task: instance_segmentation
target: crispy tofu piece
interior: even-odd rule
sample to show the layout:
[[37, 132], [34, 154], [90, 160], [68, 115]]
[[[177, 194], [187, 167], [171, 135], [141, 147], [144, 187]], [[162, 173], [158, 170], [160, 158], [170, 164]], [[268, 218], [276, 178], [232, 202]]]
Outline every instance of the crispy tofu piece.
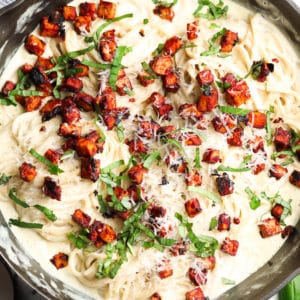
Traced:
[[206, 300], [207, 298], [205, 297], [203, 292], [201, 288], [199, 287], [196, 288], [188, 292], [186, 292], [185, 296], [186, 300]]
[[224, 77], [222, 77], [222, 82], [229, 87], [226, 88], [226, 89], [232, 86], [235, 86], [236, 85], [238, 81], [236, 77], [235, 78], [234, 74], [230, 73], [226, 73]]
[[47, 196], [53, 199], [60, 201], [61, 199], [61, 194], [62, 190], [61, 188], [51, 177], [47, 176], [44, 178], [44, 182], [42, 188], [43, 193]]
[[241, 147], [243, 144], [242, 139], [243, 133], [243, 129], [241, 128], [235, 128], [231, 135], [227, 139], [227, 143], [232, 146]]
[[178, 153], [174, 151], [171, 151], [169, 155], [166, 157], [165, 161], [168, 166], [174, 171], [178, 173], [185, 173], [187, 169], [188, 165]]
[[82, 90], [83, 86], [82, 80], [78, 78], [75, 76], [71, 76], [66, 78], [65, 77], [62, 81], [62, 84], [60, 88], [61, 88], [62, 91], [66, 91], [75, 93], [79, 93]]
[[171, 254], [174, 256], [186, 255], [184, 254], [187, 252], [188, 248], [188, 243], [184, 241], [180, 242], [178, 242], [173, 245], [170, 249]]
[[8, 96], [9, 92], [10, 92], [15, 89], [16, 85], [14, 82], [8, 80], [8, 81], [5, 82], [3, 86], [1, 91], [4, 96]]
[[[261, 82], [265, 82], [270, 73], [274, 71], [274, 64], [272, 63], [266, 63], [264, 60], [260, 68], [260, 72], [257, 78], [257, 81]], [[256, 64], [258, 62], [255, 62], [252, 64]]]
[[266, 119], [267, 121], [266, 114], [258, 111], [253, 111], [255, 112], [251, 112], [247, 115], [249, 120], [249, 124], [255, 128], [256, 128], [260, 129], [265, 128], [266, 124]]
[[36, 55], [39, 56], [43, 55], [44, 51], [45, 51], [46, 43], [42, 40], [40, 39], [36, 36], [32, 34], [30, 34], [27, 38], [25, 42], [25, 47], [28, 52]]
[[185, 177], [185, 181], [188, 186], [201, 186], [202, 184], [202, 176], [197, 169], [192, 169]]
[[75, 69], [77, 72], [73, 75], [76, 77], [81, 77], [88, 76], [89, 72], [89, 67], [81, 63], [80, 60], [76, 59], [69, 59], [68, 62], [68, 68], [71, 69]]
[[226, 231], [224, 230], [228, 231], [230, 230], [231, 220], [230, 216], [228, 214], [224, 213], [223, 213], [219, 215], [218, 220], [218, 225], [217, 227], [218, 231]]
[[269, 171], [269, 175], [270, 177], [274, 177], [277, 180], [281, 179], [286, 173], [287, 175], [288, 169], [278, 164], [273, 164], [270, 170]]
[[196, 216], [202, 212], [202, 210], [200, 206], [199, 200], [196, 198], [192, 198], [185, 202], [185, 209], [188, 215], [188, 216], [192, 218]]
[[90, 16], [77, 16], [75, 19], [74, 23], [73, 23], [75, 31], [79, 34], [87, 32], [90, 32], [92, 23], [92, 20]]
[[50, 17], [48, 16], [43, 16], [40, 23], [40, 30], [39, 34], [44, 37], [51, 37], [53, 38], [62, 36], [61, 29], [62, 31], [61, 25], [58, 23], [54, 23], [50, 21]]
[[162, 139], [164, 137], [169, 138], [175, 138], [176, 135], [175, 130], [176, 132], [176, 127], [172, 125], [168, 125], [164, 126], [161, 126], [159, 130], [159, 135], [160, 133]]
[[97, 147], [96, 143], [89, 139], [85, 138], [80, 138], [77, 140], [76, 147], [76, 151], [79, 156], [90, 158], [94, 156], [97, 152]]
[[165, 104], [166, 100], [166, 99], [161, 93], [157, 92], [153, 92], [150, 97], [149, 97], [147, 102], [152, 104], [153, 109], [158, 110], [161, 106]]
[[166, 92], [176, 93], [179, 90], [180, 86], [180, 80], [178, 72], [170, 69], [170, 70], [167, 71], [166, 75], [163, 76], [163, 86]]
[[232, 181], [227, 173], [223, 173], [222, 175], [217, 177], [216, 180], [217, 188], [220, 195], [223, 196], [231, 194], [234, 192], [234, 182]]
[[93, 220], [95, 221], [90, 225], [88, 229], [89, 231], [88, 238], [92, 241], [96, 248], [100, 248], [104, 245], [104, 241], [101, 239], [100, 234], [99, 234], [103, 226], [103, 223], [97, 220]]
[[198, 73], [196, 78], [198, 82], [201, 87], [206, 86], [207, 86], [211, 85], [214, 81], [214, 77], [211, 71], [212, 70], [206, 69], [204, 70], [203, 70]]
[[186, 146], [200, 146], [202, 143], [202, 141], [200, 137], [196, 133], [192, 132], [183, 132], [179, 137], [179, 141], [183, 141]]
[[296, 232], [295, 228], [293, 226], [289, 225], [287, 226], [283, 229], [283, 230], [281, 234], [281, 236], [283, 239], [292, 235]]
[[162, 297], [158, 294], [160, 293], [155, 292], [155, 293], [151, 295], [150, 300], [162, 300]]
[[208, 90], [203, 92], [200, 96], [198, 103], [198, 110], [201, 112], [210, 112], [217, 107], [218, 103], [218, 92], [217, 90], [213, 88], [209, 88]]
[[269, 218], [262, 221], [262, 224], [258, 225], [260, 234], [261, 234], [262, 238], [266, 238], [278, 234], [282, 232], [281, 226], [277, 220], [275, 219], [277, 218]]
[[167, 212], [167, 211], [164, 207], [152, 204], [152, 205], [149, 206], [148, 211], [151, 218], [164, 218], [166, 216]]
[[229, 105], [237, 106], [237, 107], [247, 102], [251, 97], [250, 91], [246, 81], [240, 81], [233, 85], [226, 90], [226, 100]]
[[40, 109], [40, 113], [42, 116], [42, 120], [43, 122], [47, 121], [51, 119], [57, 115], [61, 113], [62, 101], [60, 100], [55, 99], [51, 99]]
[[104, 32], [100, 40], [99, 44], [99, 48], [100, 54], [103, 60], [106, 61], [110, 62], [113, 61], [117, 46], [117, 43], [115, 39], [115, 30], [114, 29]]
[[205, 269], [201, 269], [200, 267], [198, 268], [189, 268], [188, 273], [189, 278], [193, 284], [197, 286], [201, 285], [205, 285], [207, 282], [207, 270]]
[[103, 120], [106, 126], [107, 126], [107, 130], [111, 130], [123, 120], [127, 119], [129, 117], [130, 113], [128, 108], [126, 107], [117, 107], [117, 108], [110, 110], [103, 110], [102, 113]]
[[61, 109], [61, 113], [63, 122], [65, 122], [69, 124], [73, 124], [79, 121], [81, 117], [80, 115], [80, 111], [72, 100], [72, 98], [68, 97], [62, 101]]
[[276, 203], [271, 210], [271, 215], [276, 218], [276, 220], [280, 221], [282, 213], [283, 213], [284, 209], [284, 207], [280, 204]]
[[150, 63], [150, 66], [154, 72], [156, 74], [162, 76], [167, 75], [168, 71], [172, 69], [173, 64], [173, 60], [172, 56], [168, 55], [158, 55], [160, 56], [156, 56]]
[[239, 246], [239, 242], [236, 240], [231, 240], [230, 238], [226, 237], [221, 246], [221, 250], [226, 253], [232, 256], [236, 256]]
[[197, 258], [197, 264], [201, 266], [203, 268], [207, 270], [211, 271], [215, 268], [216, 262], [216, 257], [214, 256], [208, 256], [210, 257], [201, 258]]
[[[39, 55], [35, 64], [36, 67], [40, 67], [44, 70], [49, 70], [55, 67], [55, 63], [52, 62], [52, 57], [44, 58], [40, 56]], [[53, 79], [57, 77], [57, 73], [56, 72], [52, 72], [47, 76], [52, 79]]]
[[237, 44], [239, 40], [238, 35], [238, 33], [233, 32], [229, 30], [226, 30], [226, 31], [222, 37], [221, 40], [221, 51], [225, 53], [228, 53], [232, 51], [233, 47]]
[[84, 228], [89, 228], [91, 221], [91, 217], [80, 209], [76, 209], [72, 215], [72, 217], [73, 221], [77, 223], [79, 225]]
[[102, 228], [98, 231], [101, 238], [105, 243], [111, 243], [115, 240], [117, 236], [115, 231], [114, 230], [111, 226], [107, 224], [103, 224]]
[[223, 134], [227, 133], [228, 128], [229, 129], [233, 129], [234, 128], [236, 124], [235, 121], [232, 116], [228, 115], [224, 115], [221, 117], [217, 117], [213, 118], [212, 123], [213, 126], [215, 131], [220, 133]]
[[199, 22], [197, 21], [195, 21], [191, 23], [187, 23], [187, 36], [188, 40], [194, 40], [198, 38]]
[[100, 161], [99, 159], [89, 158], [85, 157], [87, 158], [81, 158], [81, 177], [85, 179], [88, 179], [94, 182], [95, 182], [98, 180], [100, 173]]
[[253, 167], [252, 171], [254, 175], [256, 175], [263, 171], [265, 168], [265, 164], [263, 163], [259, 163], [261, 164], [257, 164]]
[[60, 252], [56, 254], [50, 259], [50, 260], [56, 268], [57, 269], [61, 269], [67, 267], [68, 263], [68, 258], [69, 258], [67, 254]]
[[248, 143], [250, 147], [254, 153], [258, 153], [259, 151], [263, 151], [263, 152], [265, 151], [264, 146], [264, 138], [263, 140], [262, 136], [255, 136], [253, 140], [248, 141]]
[[286, 130], [281, 127], [279, 127], [278, 129], [277, 127], [274, 137], [274, 141], [275, 147], [277, 152], [289, 149], [291, 140], [291, 136], [290, 132]]
[[32, 64], [26, 63], [25, 64], [21, 66], [21, 69], [24, 74], [27, 74], [31, 72], [34, 66]]
[[61, 147], [64, 152], [70, 150], [75, 150], [76, 148], [77, 138], [68, 138], [65, 142]]
[[128, 176], [133, 183], [137, 185], [140, 185], [143, 181], [144, 174], [147, 173], [147, 169], [143, 167], [142, 163], [137, 165], [133, 166], [128, 170]]
[[95, 102], [99, 107], [101, 110], [112, 110], [116, 109], [117, 106], [116, 101], [116, 95], [112, 88], [107, 86], [101, 93], [101, 94], [96, 97]]
[[178, 111], [181, 118], [185, 120], [190, 120], [196, 122], [203, 118], [203, 113], [198, 110], [196, 105], [194, 104], [190, 104], [186, 103], [179, 106]]
[[38, 96], [28, 96], [23, 98], [23, 105], [26, 111], [27, 112], [31, 112], [38, 109], [40, 106], [42, 102], [42, 98], [44, 97]]
[[172, 22], [173, 18], [174, 18], [175, 14], [172, 8], [173, 7], [166, 7], [162, 5], [157, 5], [153, 11], [154, 14], [159, 16], [162, 19], [168, 20], [168, 21]]
[[94, 111], [94, 107], [93, 105], [95, 101], [93, 97], [91, 95], [84, 93], [76, 93], [73, 98], [73, 100], [77, 107], [82, 110], [87, 112]]
[[54, 164], [58, 164], [59, 161], [61, 157], [61, 152], [57, 150], [52, 149], [49, 149], [45, 152], [44, 156], [50, 161]]
[[79, 138], [81, 135], [82, 128], [81, 127], [74, 124], [62, 123], [61, 123], [58, 134], [66, 138]]
[[100, 3], [98, 7], [97, 13], [98, 17], [106, 19], [111, 19], [115, 18], [116, 14], [116, 8], [117, 8], [116, 4], [108, 1], [104, 1], [100, 0]]
[[209, 149], [206, 149], [203, 155], [202, 160], [202, 161], [210, 164], [214, 164], [220, 162], [221, 162], [220, 154], [220, 150], [215, 149], [211, 148], [207, 148]]
[[105, 142], [101, 137], [101, 135], [95, 130], [93, 131], [92, 131], [88, 134], [85, 137], [85, 138], [90, 140], [95, 143], [97, 147], [97, 152], [102, 154], [105, 143]]
[[19, 168], [19, 175], [21, 179], [27, 182], [32, 182], [36, 176], [37, 174], [36, 167], [29, 163], [25, 162], [23, 162], [21, 166]]
[[124, 69], [120, 69], [118, 75], [117, 79], [116, 84], [117, 93], [121, 96], [128, 94], [128, 92], [132, 91], [133, 89], [131, 82]]
[[137, 132], [140, 137], [143, 137], [149, 139], [153, 139], [157, 134], [159, 132], [160, 126], [159, 124], [153, 121], [140, 121], [138, 125], [138, 127]]
[[82, 16], [88, 16], [92, 19], [90, 20], [95, 20], [96, 18], [96, 4], [94, 3], [88, 2], [84, 2], [79, 5], [79, 15]]
[[29, 72], [30, 79], [31, 79], [34, 84], [38, 89], [46, 92], [50, 92], [52, 89], [52, 87], [49, 79], [43, 68], [39, 66], [40, 67], [33, 67]]
[[291, 174], [289, 178], [290, 183], [300, 188], [300, 171], [296, 170], [294, 170]]
[[129, 152], [132, 154], [147, 154], [148, 149], [147, 147], [142, 140], [138, 139], [133, 139], [135, 140], [127, 141], [127, 145], [129, 146]]
[[169, 277], [173, 275], [173, 269], [170, 263], [170, 260], [164, 259], [158, 266], [158, 276], [162, 279], [168, 278]]
[[63, 6], [62, 8], [62, 12], [63, 16], [66, 21], [75, 21], [75, 20], [77, 16], [76, 7], [74, 6]]
[[145, 87], [146, 87], [154, 83], [155, 81], [154, 77], [153, 79], [150, 73], [146, 71], [142, 71], [138, 74], [137, 78], [141, 85]]
[[172, 36], [174, 37], [169, 38], [165, 43], [163, 50], [163, 52], [165, 55], [169, 55], [174, 56], [179, 49], [183, 46], [183, 43], [181, 38], [177, 36]]

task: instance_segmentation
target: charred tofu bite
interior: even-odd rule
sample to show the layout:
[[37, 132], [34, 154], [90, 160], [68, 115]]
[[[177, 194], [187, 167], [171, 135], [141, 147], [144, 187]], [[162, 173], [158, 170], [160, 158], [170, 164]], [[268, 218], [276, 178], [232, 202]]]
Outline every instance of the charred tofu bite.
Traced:
[[227, 173], [223, 173], [223, 174], [217, 177], [216, 180], [217, 188], [220, 195], [223, 196], [232, 194], [234, 191], [234, 182], [232, 181]]
[[50, 259], [50, 260], [56, 268], [57, 269], [61, 269], [67, 267], [68, 263], [69, 256], [67, 254], [60, 252], [56, 254]]
[[263, 238], [271, 237], [272, 236], [281, 233], [282, 229], [280, 224], [276, 218], [269, 218], [264, 220], [263, 220], [261, 224], [259, 225], [258, 225], [261, 236]]
[[174, 18], [175, 14], [172, 8], [173, 7], [166, 7], [162, 5], [157, 5], [153, 11], [154, 14], [158, 16], [162, 19], [167, 20], [171, 22], [172, 22], [173, 18]]
[[44, 182], [42, 188], [43, 193], [47, 196], [51, 198], [59, 201], [61, 200], [61, 196], [62, 190], [61, 188], [56, 181], [55, 181], [50, 177], [48, 176], [44, 178]]
[[21, 166], [19, 168], [19, 175], [21, 179], [27, 182], [32, 182], [36, 176], [37, 174], [36, 167], [29, 163], [25, 162], [23, 162]]

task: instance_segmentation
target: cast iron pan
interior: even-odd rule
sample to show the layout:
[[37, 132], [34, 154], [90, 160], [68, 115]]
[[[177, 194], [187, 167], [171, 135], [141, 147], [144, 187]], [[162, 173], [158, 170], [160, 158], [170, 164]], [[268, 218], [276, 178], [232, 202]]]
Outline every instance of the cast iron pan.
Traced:
[[[279, 291], [287, 282], [300, 273], [300, 240], [299, 236], [300, 228], [300, 221], [296, 227], [296, 233], [287, 240], [284, 245], [270, 261], [241, 283], [220, 296], [218, 299], [223, 300], [254, 300], [266, 300]], [[9, 228], [0, 211], [0, 253], [10, 266], [30, 285], [47, 298], [52, 299], [92, 299], [84, 295], [60, 281], [53, 278], [43, 270], [37, 262], [28, 255], [24, 255], [25, 252]], [[37, 1], [33, 0], [19, 0], [0, 11], [0, 76], [2, 73], [6, 64], [27, 36], [36, 26], [41, 17], [49, 13], [58, 6], [71, 2], [68, 0]], [[291, 39], [299, 51], [300, 45], [300, 10], [291, 0], [241, 0], [236, 2], [244, 4], [260, 11], [265, 17], [276, 21], [276, 24], [282, 28]], [[28, 9], [33, 6], [35, 9]]]

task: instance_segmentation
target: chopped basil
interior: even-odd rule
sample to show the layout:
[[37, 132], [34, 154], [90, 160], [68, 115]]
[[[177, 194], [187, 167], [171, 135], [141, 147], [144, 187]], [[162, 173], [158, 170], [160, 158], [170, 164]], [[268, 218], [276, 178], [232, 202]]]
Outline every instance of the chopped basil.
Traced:
[[125, 138], [124, 133], [124, 127], [122, 123], [119, 123], [117, 126], [117, 132], [118, 138], [120, 142], [123, 142]]
[[142, 245], [143, 245], [143, 247], [147, 249], [150, 248], [154, 248], [161, 252], [162, 252], [164, 251], [164, 247], [152, 241], [151, 242], [145, 241], [144, 241]]
[[143, 165], [146, 169], [149, 169], [151, 165], [155, 160], [159, 160], [161, 159], [160, 156], [160, 152], [158, 151], [154, 151], [154, 152], [146, 156], [146, 158]]
[[241, 167], [235, 168], [222, 165], [220, 165], [220, 167], [219, 165], [217, 169], [218, 171], [231, 172], [247, 172], [251, 170], [251, 168], [247, 167]]
[[188, 189], [188, 191], [197, 193], [202, 195], [206, 197], [216, 203], [220, 203], [221, 202], [221, 198], [220, 200], [219, 196], [212, 192], [200, 187], [189, 186]]
[[99, 179], [103, 182], [112, 187], [116, 187], [117, 185], [113, 180], [111, 176], [108, 174], [100, 174]]
[[[63, 54], [57, 58], [57, 64], [60, 65], [65, 65], [71, 57], [72, 58], [76, 58], [87, 53], [91, 51], [96, 47], [93, 46], [89, 46], [89, 47], [79, 50], [66, 53], [67, 54]], [[48, 70], [48, 72], [51, 71], [51, 72], [54, 70]]]
[[91, 242], [89, 238], [88, 240], [87, 234], [88, 236], [89, 230], [87, 229], [83, 229], [77, 234], [71, 233], [67, 234], [67, 238], [78, 248], [81, 249], [86, 248]]
[[145, 24], [145, 25], [149, 23], [149, 19], [145, 18], [147, 19], [143, 19], [143, 24]]
[[227, 89], [231, 87], [231, 84], [226, 82], [218, 81], [216, 81], [216, 83], [218, 87], [226, 90]]
[[57, 75], [54, 89], [53, 90], [53, 94], [55, 98], [60, 99], [60, 93], [59, 89], [62, 83], [63, 77], [63, 73], [61, 72], [57, 72]]
[[61, 155], [61, 160], [64, 160], [70, 158], [74, 156], [75, 152], [74, 150], [67, 150], [67, 152], [66, 150], [62, 156]]
[[106, 137], [104, 131], [102, 129], [100, 124], [97, 120], [97, 118], [95, 118], [95, 124], [97, 128], [97, 132], [99, 133], [101, 137], [101, 141], [98, 142], [104, 141], [104, 142], [106, 141]]
[[24, 222], [19, 219], [9, 219], [9, 223], [10, 227], [12, 225], [23, 228], [37, 229], [41, 229], [43, 228], [43, 224], [38, 223], [34, 223]]
[[57, 175], [64, 172], [63, 170], [59, 168], [56, 164], [54, 164], [49, 160], [43, 156], [41, 155], [32, 148], [31, 148], [29, 152], [29, 153], [39, 161], [44, 164], [48, 167], [48, 172], [49, 170], [50, 174]]
[[273, 113], [274, 112], [271, 106], [269, 110], [269, 111], [266, 112], [266, 117], [267, 119], [266, 124], [267, 140], [267, 144], [269, 147], [272, 143], [272, 136], [271, 119], [271, 113]]
[[4, 173], [3, 173], [0, 178], [0, 185], [4, 185], [7, 184], [12, 177], [13, 176], [9, 176]]
[[14, 189], [13, 187], [9, 192], [9, 198], [13, 200], [16, 204], [23, 207], [24, 208], [29, 208], [30, 206], [25, 202], [20, 199], [15, 195], [16, 191], [15, 187]]
[[149, 65], [148, 63], [144, 62], [141, 63], [144, 70], [145, 71], [149, 73], [150, 74], [149, 78], [146, 79], [157, 79], [158, 77], [153, 71]]
[[196, 10], [194, 11], [193, 15], [196, 17], [201, 17], [212, 20], [227, 16], [228, 9], [228, 5], [224, 6], [224, 2], [221, 0], [216, 4], [209, 0], [198, 0], [198, 6]]
[[216, 217], [212, 217], [210, 223], [209, 227], [209, 231], [211, 231], [217, 227], [218, 223], [218, 221]]
[[218, 247], [218, 242], [215, 238], [208, 236], [201, 235], [197, 236], [196, 235], [193, 231], [192, 229], [193, 225], [193, 223], [189, 223], [187, 218], [182, 216], [178, 213], [175, 213], [175, 217], [179, 220], [181, 224], [180, 225], [185, 227], [187, 231], [187, 238], [192, 242], [194, 247], [191, 249], [196, 252], [196, 256], [197, 255], [204, 258], [207, 257], [212, 256], [216, 253], [215, 252]]
[[13, 100], [15, 99], [5, 98], [0, 96], [0, 105], [9, 106], [11, 105], [15, 106], [17, 105], [17, 101]]
[[221, 279], [223, 284], [226, 285], [234, 285], [237, 283], [233, 280], [232, 280], [222, 277]]
[[240, 116], [246, 116], [249, 112], [250, 114], [251, 110], [245, 109], [229, 106], [218, 106], [218, 108], [221, 112], [226, 113], [227, 113]]
[[286, 166], [295, 162], [296, 161], [292, 158], [290, 158], [280, 163], [281, 166]]
[[125, 160], [119, 160], [117, 161], [116, 161], [112, 163], [101, 169], [101, 174], [105, 174], [109, 173], [114, 169], [118, 167], [123, 166], [125, 164], [124, 161]]
[[102, 195], [98, 195], [98, 202], [100, 206], [100, 211], [103, 215], [104, 214], [106, 213], [108, 209], [106, 204], [103, 199]]
[[224, 35], [227, 29], [226, 28], [222, 28], [219, 32], [215, 33], [212, 38], [208, 40], [209, 46], [209, 47], [208, 51], [203, 52], [199, 55], [204, 56], [208, 56], [215, 55], [219, 53], [221, 49], [221, 46], [216, 44], [217, 40], [222, 36]]
[[157, 47], [152, 54], [154, 57], [160, 55], [158, 54], [162, 54], [161, 53], [164, 48], [164, 44], [162, 43], [160, 43], [160, 45], [159, 43]]
[[212, 29], [220, 28], [220, 26], [219, 25], [215, 23], [211, 23], [209, 28]]
[[197, 146], [196, 150], [194, 162], [194, 167], [199, 170], [200, 169], [202, 168], [201, 163], [200, 152], [200, 148], [198, 147]]
[[42, 92], [40, 92], [36, 90], [21, 90], [17, 92], [16, 95], [24, 97], [33, 96], [42, 96], [45, 94]]
[[173, 6], [177, 4], [178, 0], [174, 0], [171, 2], [160, 0], [152, 0], [153, 3], [157, 5], [162, 5], [160, 6], [166, 7], [168, 8]]
[[47, 208], [43, 206], [37, 204], [37, 205], [32, 206], [34, 207], [42, 212], [48, 219], [52, 221], [56, 221], [57, 219], [56, 214], [55, 216], [54, 212]]
[[261, 204], [261, 201], [259, 197], [248, 187], [245, 190], [245, 191], [249, 197], [250, 199], [250, 207], [252, 210], [256, 210]]
[[68, 68], [64, 71], [64, 75], [67, 77], [71, 77], [69, 76], [75, 75], [84, 71], [83, 70], [82, 68]]
[[116, 91], [116, 83], [118, 76], [119, 71], [122, 67], [121, 63], [124, 55], [125, 55], [132, 50], [130, 47], [122, 46], [118, 46], [120, 47], [117, 47], [116, 51], [112, 64], [112, 66], [109, 78], [109, 84], [114, 91]]
[[83, 60], [81, 63], [84, 65], [91, 67], [97, 68], [100, 69], [111, 69], [112, 67], [112, 65], [110, 64], [97, 63], [92, 61], [87, 60]]
[[261, 68], [264, 63], [264, 60], [259, 60], [261, 61], [253, 62], [252, 66], [251, 66], [249, 71], [245, 76], [244, 78], [246, 78], [250, 76], [251, 75], [253, 79], [257, 80], [257, 79], [259, 76], [261, 72]]

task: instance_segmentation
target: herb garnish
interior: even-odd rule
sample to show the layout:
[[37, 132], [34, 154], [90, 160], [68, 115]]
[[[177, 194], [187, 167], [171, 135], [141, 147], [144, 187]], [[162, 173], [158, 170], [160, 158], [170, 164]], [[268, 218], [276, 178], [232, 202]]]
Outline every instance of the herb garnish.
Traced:
[[217, 169], [218, 171], [231, 172], [247, 172], [251, 170], [251, 168], [247, 167], [241, 167], [235, 168], [222, 165], [220, 165], [220, 167], [219, 165]]
[[38, 153], [37, 151], [32, 148], [31, 148], [29, 152], [29, 153], [39, 161], [44, 164], [48, 167], [48, 170], [50, 174], [57, 175], [64, 172], [63, 170], [59, 168], [56, 164], [54, 164], [49, 160], [43, 156]]
[[255, 80], [259, 77], [261, 70], [261, 68], [264, 63], [264, 61], [262, 60], [256, 62], [255, 63], [254, 61], [250, 68], [249, 72], [246, 74], [244, 78], [246, 78], [250, 76], [251, 75], [254, 80], [255, 78]]
[[151, 76], [147, 77], [148, 80], [153, 79], [157, 79], [158, 77], [153, 71], [149, 65], [148, 63], [144, 62], [141, 63], [144, 70], [145, 71], [149, 73], [150, 75]]
[[4, 185], [7, 184], [12, 177], [13, 176], [9, 176], [4, 173], [3, 173], [0, 178], [0, 185]]
[[12, 225], [23, 228], [37, 229], [41, 229], [43, 228], [43, 224], [38, 223], [34, 223], [24, 222], [19, 219], [9, 219], [9, 223], [10, 227]]
[[155, 160], [159, 160], [161, 159], [160, 154], [160, 152], [158, 151], [154, 151], [154, 152], [146, 156], [144, 162], [143, 166], [147, 169], [149, 169], [151, 165]]
[[177, 4], [178, 0], [174, 0], [171, 2], [160, 0], [152, 0], [153, 3], [157, 5], [162, 5], [160, 6], [166, 7], [168, 8], [173, 6]]
[[274, 107], [272, 106], [270, 106], [269, 111], [266, 112], [266, 117], [267, 119], [266, 124], [267, 140], [267, 144], [269, 147], [272, 143], [272, 136], [271, 119], [271, 113], [274, 113]]
[[216, 203], [220, 203], [221, 201], [221, 200], [218, 195], [214, 194], [214, 193], [207, 190], [203, 188], [199, 187], [189, 186], [188, 189], [188, 191], [197, 193], [202, 195], [206, 197]]
[[[196, 10], [194, 11], [193, 15], [196, 17], [201, 17], [212, 20], [227, 16], [228, 9], [228, 5], [224, 6], [224, 2], [221, 0], [216, 4], [209, 0], [198, 0], [198, 6]], [[203, 8], [207, 9], [205, 10], [207, 11], [203, 12]]]
[[123, 142], [125, 138], [124, 133], [124, 127], [122, 123], [120, 122], [117, 126], [117, 135], [120, 142]]
[[251, 110], [245, 109], [229, 106], [218, 106], [218, 108], [221, 112], [226, 113], [227, 113], [240, 116], [246, 116], [249, 112], [250, 114]]
[[[189, 223], [187, 218], [178, 213], [175, 213], [175, 217], [180, 221], [180, 226], [179, 224], [181, 234], [185, 235], [181, 237], [183, 238], [187, 238], [186, 237], [192, 242], [194, 247], [190, 247], [190, 251], [195, 251], [197, 255], [204, 258], [206, 257], [213, 256], [218, 246], [218, 242], [215, 238], [208, 236], [201, 235], [197, 236], [196, 235], [193, 231], [192, 229], [193, 225], [193, 223]], [[187, 234], [183, 231], [187, 230]]]
[[218, 221], [216, 217], [212, 217], [210, 223], [209, 227], [209, 231], [211, 231], [217, 227], [218, 223]]
[[67, 234], [68, 239], [74, 244], [75, 244], [76, 247], [80, 249], [86, 248], [87, 246], [91, 244], [91, 241], [92, 240], [88, 239], [87, 235], [89, 234], [89, 230], [85, 228], [84, 228], [77, 234], [71, 233]]
[[97, 68], [100, 69], [111, 69], [112, 67], [112, 65], [110, 64], [98, 63], [91, 61], [87, 60], [83, 60], [81, 63], [84, 65], [91, 67]]
[[200, 152], [200, 148], [197, 147], [196, 150], [194, 162], [194, 167], [199, 170], [202, 168], [201, 163]]
[[256, 210], [261, 204], [261, 201], [259, 197], [248, 187], [245, 190], [245, 191], [249, 197], [250, 199], [250, 207], [252, 210]]
[[[215, 55], [221, 52], [221, 48], [220, 44], [217, 45], [216, 43], [219, 38], [224, 35], [227, 29], [226, 28], [222, 28], [219, 32], [215, 33], [212, 38], [208, 40], [209, 46], [209, 47], [208, 51], [203, 52], [199, 55], [204, 56], [210, 56]], [[222, 57], [226, 57], [229, 55], [218, 55]]]
[[65, 160], [74, 156], [75, 152], [74, 150], [69, 150], [65, 151], [63, 155], [62, 155], [60, 159], [63, 160]]

